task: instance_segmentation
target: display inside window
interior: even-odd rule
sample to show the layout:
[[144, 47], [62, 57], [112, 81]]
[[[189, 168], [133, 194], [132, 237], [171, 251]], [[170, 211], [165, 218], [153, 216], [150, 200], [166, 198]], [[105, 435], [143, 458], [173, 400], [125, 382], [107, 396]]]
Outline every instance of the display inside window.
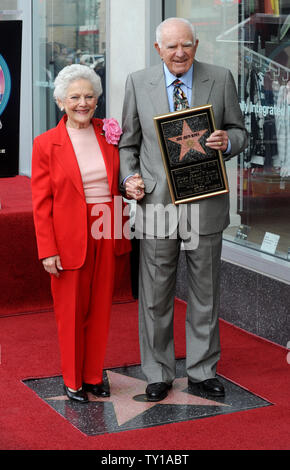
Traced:
[[238, 212], [241, 217], [241, 223], [233, 234], [233, 226], [226, 231], [225, 237], [231, 239], [234, 235], [234, 241], [259, 250], [289, 260], [290, 246], [290, 91], [290, 12], [290, 6], [286, 7], [286, 2], [280, 1], [263, 2], [246, 2], [240, 9], [239, 37], [240, 43], [240, 105], [245, 117], [245, 122], [249, 135], [249, 147], [239, 159], [238, 176]]
[[224, 238], [234, 243], [290, 261], [290, 5], [289, 0], [204, 0], [198, 3], [193, 0], [184, 0], [173, 2], [164, 1], [165, 16], [176, 16], [188, 18], [195, 26], [199, 40], [196, 59], [229, 68], [235, 77], [241, 107], [249, 135], [249, 145], [245, 152], [226, 163], [230, 187], [230, 226], [224, 231]]

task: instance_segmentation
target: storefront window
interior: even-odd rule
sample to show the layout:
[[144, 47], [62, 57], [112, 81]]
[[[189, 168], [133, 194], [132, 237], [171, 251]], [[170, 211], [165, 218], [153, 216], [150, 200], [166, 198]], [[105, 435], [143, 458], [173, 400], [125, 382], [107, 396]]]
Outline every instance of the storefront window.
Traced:
[[103, 93], [98, 102], [98, 106], [95, 116], [103, 118], [106, 113], [106, 0], [35, 0], [32, 2], [33, 14], [33, 132], [35, 136], [55, 126], [63, 115], [54, 102], [53, 95], [53, 82], [60, 70], [67, 65], [75, 63], [80, 63], [92, 68], [100, 75], [103, 87]]
[[239, 94], [240, 103], [249, 135], [249, 145], [246, 151], [226, 164], [230, 185], [231, 211], [231, 224], [224, 233], [225, 239], [290, 261], [290, 5], [288, 0], [204, 0], [200, 3], [193, 0], [164, 1], [165, 17], [172, 16], [185, 17], [195, 24], [199, 40], [199, 46], [196, 59], [230, 68], [235, 78]]

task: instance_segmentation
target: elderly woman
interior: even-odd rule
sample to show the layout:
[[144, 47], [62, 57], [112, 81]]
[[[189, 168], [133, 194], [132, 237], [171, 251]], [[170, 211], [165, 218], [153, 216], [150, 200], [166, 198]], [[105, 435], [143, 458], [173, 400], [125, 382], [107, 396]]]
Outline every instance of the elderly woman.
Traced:
[[[65, 393], [70, 399], [82, 403], [88, 402], [88, 391], [97, 396], [108, 397], [110, 393], [108, 384], [103, 384], [103, 370], [113, 292], [116, 257], [130, 251], [130, 242], [122, 233], [120, 239], [116, 240], [112, 237], [113, 228], [108, 235], [101, 223], [103, 213], [109, 213], [111, 221], [110, 228], [114, 226], [117, 216], [114, 212], [114, 197], [121, 197], [118, 188], [119, 158], [117, 145], [121, 132], [117, 122], [112, 119], [101, 120], [93, 118], [98, 99], [102, 92], [101, 81], [94, 71], [86, 66], [74, 64], [63, 68], [55, 80], [54, 97], [60, 109], [65, 111], [65, 115], [56, 127], [37, 137], [34, 142], [32, 161], [32, 191], [34, 219], [39, 257], [42, 261], [44, 268], [51, 276], [51, 287], [58, 330]], [[94, 235], [93, 225], [103, 228], [103, 236]]]

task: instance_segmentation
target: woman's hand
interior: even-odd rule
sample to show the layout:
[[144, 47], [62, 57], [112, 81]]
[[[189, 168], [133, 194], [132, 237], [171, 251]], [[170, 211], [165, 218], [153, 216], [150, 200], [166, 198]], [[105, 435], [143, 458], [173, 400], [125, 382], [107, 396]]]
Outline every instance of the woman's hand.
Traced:
[[61, 265], [61, 261], [59, 255], [54, 255], [56, 256], [49, 257], [42, 260], [43, 265], [45, 270], [46, 271], [51, 274], [56, 276], [57, 277], [61, 276], [60, 275], [59, 271], [62, 271], [63, 269]]

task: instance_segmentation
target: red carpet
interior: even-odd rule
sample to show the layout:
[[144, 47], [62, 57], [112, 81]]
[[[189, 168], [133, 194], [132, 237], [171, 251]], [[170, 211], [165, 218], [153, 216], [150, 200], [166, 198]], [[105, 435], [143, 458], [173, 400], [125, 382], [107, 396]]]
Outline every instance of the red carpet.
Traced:
[[[290, 450], [290, 366], [287, 362], [287, 350], [279, 346], [249, 334], [221, 320], [222, 358], [219, 365], [219, 374], [271, 402], [273, 406], [255, 409], [203, 419], [137, 430], [91, 437], [86, 437], [24, 385], [20, 381], [32, 377], [54, 376], [60, 374], [59, 357], [55, 323], [53, 313], [40, 313], [31, 315], [25, 315], [0, 318], [1, 365], [0, 370], [0, 448], [8, 450], [67, 450], [113, 450], [117, 449], [174, 450], [224, 450], [253, 449], [262, 450]], [[137, 302], [114, 305], [106, 364], [107, 368], [126, 364], [139, 363]], [[176, 355], [184, 358], [185, 348], [184, 329], [185, 307], [184, 302], [176, 301], [175, 333], [176, 337]]]
[[[274, 405], [192, 421], [183, 422], [149, 428], [91, 437], [82, 434], [22, 383], [23, 379], [61, 375], [55, 319], [51, 309], [49, 279], [37, 258], [32, 212], [29, 177], [19, 177], [0, 179], [0, 198], [2, 206], [0, 213], [0, 247], [1, 251], [0, 282], [1, 287], [0, 310], [0, 450], [7, 450], [137, 450], [184, 450], [205, 449], [214, 450], [233, 449], [290, 450], [290, 366], [287, 361], [287, 350], [279, 346], [249, 334], [221, 320], [222, 357], [219, 366], [218, 373], [270, 402]], [[120, 268], [117, 278], [109, 342], [105, 367], [109, 368], [139, 363], [138, 324], [137, 303], [133, 302], [129, 282], [131, 276], [128, 256]], [[175, 332], [177, 357], [185, 357], [185, 302], [176, 301]]]
[[[21, 176], [0, 179], [0, 199], [2, 208], [0, 210], [0, 247], [1, 253], [0, 276], [1, 293], [0, 302], [0, 317], [4, 315], [19, 314], [25, 312], [36, 312], [50, 310], [52, 305], [50, 290], [50, 277], [44, 270], [40, 261], [38, 260], [33, 220], [30, 181], [29, 177]], [[130, 265], [129, 254], [119, 260], [114, 297], [115, 302], [132, 300], [130, 281]]]

